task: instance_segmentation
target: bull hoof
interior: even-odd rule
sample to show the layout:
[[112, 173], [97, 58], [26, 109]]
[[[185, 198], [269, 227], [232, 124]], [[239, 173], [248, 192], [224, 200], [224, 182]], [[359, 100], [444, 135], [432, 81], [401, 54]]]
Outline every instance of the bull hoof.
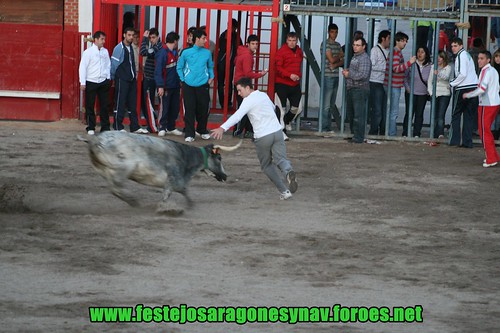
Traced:
[[185, 210], [175, 205], [174, 204], [162, 202], [158, 204], [156, 211], [157, 214], [161, 214], [165, 215], [176, 216], [182, 215], [184, 211]]

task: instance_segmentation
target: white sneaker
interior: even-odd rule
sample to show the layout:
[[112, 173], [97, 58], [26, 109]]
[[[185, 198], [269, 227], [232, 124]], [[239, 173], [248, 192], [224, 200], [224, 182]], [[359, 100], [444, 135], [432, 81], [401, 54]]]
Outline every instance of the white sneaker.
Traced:
[[283, 132], [283, 135], [284, 141], [289, 141], [289, 137]]
[[166, 131], [165, 130], [161, 130], [158, 132], [158, 136], [162, 137], [166, 135]]
[[95, 135], [95, 131], [93, 130], [88, 130], [87, 133], [89, 135]]
[[209, 140], [211, 138], [210, 134], [203, 134], [202, 133], [201, 138], [205, 140]]
[[444, 137], [444, 135], [440, 135], [439, 134], [438, 139], [443, 139]]
[[336, 134], [335, 133], [332, 129], [331, 131], [326, 131], [321, 133], [323, 137], [327, 138], [332, 137]]
[[124, 129], [121, 129], [120, 132], [128, 132]]
[[286, 200], [292, 197], [292, 193], [288, 190], [286, 191], [281, 193], [280, 196], [280, 200]]
[[499, 163], [497, 162], [496, 162], [489, 164], [485, 162], [483, 163], [483, 167], [484, 167], [486, 168], [495, 166]]
[[185, 142], [191, 142], [195, 141], [195, 138], [193, 137], [186, 137], [185, 140]]
[[183, 132], [177, 129], [173, 129], [175, 130], [169, 131], [167, 129], [166, 133], [169, 134], [179, 136], [184, 134]]
[[134, 133], [139, 134], [149, 134], [149, 131], [145, 129], [141, 128], [140, 128], [135, 131], [134, 132]]

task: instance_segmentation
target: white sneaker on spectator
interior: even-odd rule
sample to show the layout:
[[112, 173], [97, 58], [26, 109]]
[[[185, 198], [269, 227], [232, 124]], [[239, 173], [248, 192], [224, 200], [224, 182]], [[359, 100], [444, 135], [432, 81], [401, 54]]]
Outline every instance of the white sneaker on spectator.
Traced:
[[201, 134], [201, 138], [205, 140], [209, 140], [211, 138], [210, 134]]
[[183, 135], [183, 132], [177, 129], [173, 129], [175, 130], [169, 131], [167, 129], [166, 133], [169, 134], [178, 136]]
[[145, 129], [141, 128], [140, 128], [135, 131], [134, 132], [134, 133], [139, 134], [149, 134], [149, 131]]
[[326, 131], [319, 134], [323, 134], [321, 135], [326, 138], [332, 137], [336, 134], [335, 133], [332, 129], [331, 131]]
[[495, 166], [499, 163], [497, 162], [496, 162], [489, 164], [485, 162], [483, 163], [483, 167], [484, 167], [486, 168]]
[[166, 135], [166, 131], [165, 130], [161, 130], [158, 132], [158, 136], [162, 137]]
[[89, 135], [95, 135], [95, 131], [93, 130], [88, 130], [87, 133]]
[[195, 138], [193, 137], [186, 137], [185, 140], [185, 142], [191, 142], [195, 141]]
[[283, 132], [283, 137], [284, 141], [289, 141], [289, 137]]
[[280, 196], [280, 200], [286, 200], [292, 197], [292, 193], [288, 190], [286, 191], [281, 193]]
[[128, 132], [124, 129], [121, 129], [120, 132]]

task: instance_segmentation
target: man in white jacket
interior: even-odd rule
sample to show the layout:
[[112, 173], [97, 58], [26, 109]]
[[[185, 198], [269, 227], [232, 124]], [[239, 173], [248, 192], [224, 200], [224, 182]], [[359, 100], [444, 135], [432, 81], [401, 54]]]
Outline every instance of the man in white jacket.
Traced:
[[218, 128], [211, 131], [211, 135], [216, 139], [222, 139], [223, 133], [236, 124], [247, 114], [254, 130], [254, 142], [262, 170], [275, 185], [280, 192], [280, 199], [283, 200], [289, 199], [298, 187], [295, 173], [290, 162], [286, 156], [286, 149], [281, 126], [275, 114], [275, 106], [266, 93], [253, 89], [253, 84], [250, 78], [244, 77], [235, 82], [238, 93], [243, 99], [243, 101], [236, 112], [224, 123]]
[[[455, 88], [449, 141], [449, 146], [459, 146], [469, 148], [473, 148], [472, 137], [473, 127], [475, 119], [478, 102], [477, 98], [464, 99], [463, 95], [475, 89], [477, 85], [477, 79], [474, 62], [471, 56], [463, 47], [463, 41], [459, 38], [454, 38], [451, 43], [452, 51], [456, 55], [455, 66], [455, 79], [450, 82], [451, 87]], [[463, 114], [463, 127], [460, 126]]]
[[478, 64], [481, 69], [479, 76], [479, 82], [477, 88], [473, 91], [463, 95], [464, 100], [479, 96], [478, 117], [478, 130], [483, 143], [483, 147], [485, 151], [486, 158], [483, 162], [484, 168], [495, 166], [500, 161], [500, 157], [495, 147], [494, 139], [491, 130], [491, 126], [500, 108], [499, 83], [499, 77], [496, 69], [490, 65], [491, 55], [490, 51], [480, 51], [478, 57]]
[[80, 90], [85, 91], [85, 109], [87, 124], [86, 132], [90, 135], [95, 135], [96, 117], [94, 107], [96, 96], [99, 97], [101, 132], [110, 130], [109, 113], [109, 99], [110, 77], [110, 71], [111, 65], [108, 50], [104, 47], [106, 35], [101, 31], [96, 31], [93, 36], [93, 44], [83, 52], [79, 67]]

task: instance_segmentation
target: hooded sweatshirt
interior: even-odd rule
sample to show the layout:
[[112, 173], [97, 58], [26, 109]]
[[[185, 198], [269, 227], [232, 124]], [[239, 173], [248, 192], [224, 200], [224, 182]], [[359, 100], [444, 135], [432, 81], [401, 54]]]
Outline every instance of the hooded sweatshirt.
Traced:
[[243, 77], [247, 77], [253, 79], [259, 78], [263, 76], [259, 72], [255, 72], [253, 68], [254, 68], [254, 58], [253, 54], [248, 47], [244, 46], [239, 46], [237, 50], [237, 54], [235, 59], [235, 63], [234, 82], [235, 83]]

